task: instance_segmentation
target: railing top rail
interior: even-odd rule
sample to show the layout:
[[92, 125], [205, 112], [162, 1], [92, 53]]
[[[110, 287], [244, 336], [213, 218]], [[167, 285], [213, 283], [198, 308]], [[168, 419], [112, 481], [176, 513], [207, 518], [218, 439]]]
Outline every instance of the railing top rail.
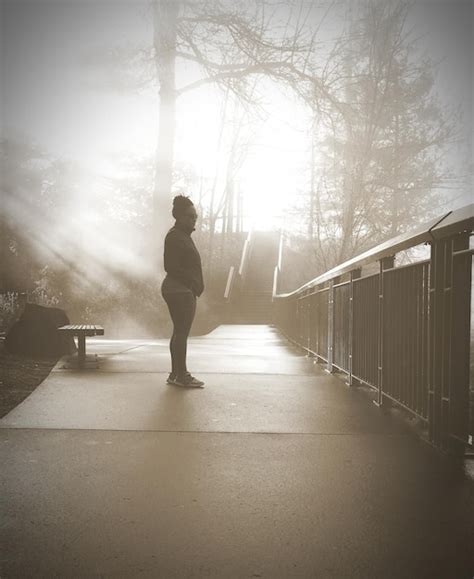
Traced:
[[418, 227], [413, 230], [390, 239], [335, 267], [293, 291], [285, 294], [279, 294], [275, 296], [280, 298], [292, 296], [363, 266], [423, 243], [439, 239], [463, 231], [472, 231], [474, 227], [474, 203], [455, 210], [448, 212]]

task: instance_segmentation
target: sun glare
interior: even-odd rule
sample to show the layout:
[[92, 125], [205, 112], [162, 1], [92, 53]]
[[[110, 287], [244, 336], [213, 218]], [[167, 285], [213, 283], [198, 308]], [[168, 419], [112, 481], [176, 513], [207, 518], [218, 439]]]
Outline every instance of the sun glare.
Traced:
[[[179, 104], [176, 155], [177, 166], [192, 168], [202, 183], [203, 200], [209, 201], [212, 188], [216, 182], [215, 198], [220, 198], [225, 191], [228, 171], [234, 171], [234, 191], [242, 195], [244, 229], [269, 230], [281, 228], [288, 207], [294, 203], [297, 192], [307, 185], [307, 166], [309, 162], [306, 131], [307, 119], [301, 107], [280, 95], [268, 94], [271, 101], [270, 112], [266, 119], [253, 125], [251, 133], [244, 125], [240, 131], [235, 149], [239, 162], [232, 168], [229, 158], [235, 135], [234, 115], [229, 112], [230, 120], [223, 117], [218, 93], [208, 90], [199, 95], [188, 96]], [[195, 115], [198, 107], [200, 115]], [[222, 131], [222, 119], [225, 125]]]

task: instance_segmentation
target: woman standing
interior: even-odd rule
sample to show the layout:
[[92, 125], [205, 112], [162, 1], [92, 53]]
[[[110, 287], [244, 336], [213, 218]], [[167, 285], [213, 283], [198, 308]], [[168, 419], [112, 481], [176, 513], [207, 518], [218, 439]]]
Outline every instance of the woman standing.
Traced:
[[169, 384], [192, 387], [203, 387], [204, 383], [194, 377], [188, 372], [186, 364], [187, 340], [195, 314], [196, 306], [196, 299], [202, 294], [204, 287], [200, 255], [190, 235], [195, 229], [195, 224], [198, 217], [193, 203], [187, 196], [179, 195], [174, 198], [173, 203], [172, 215], [176, 220], [175, 224], [168, 232], [165, 238], [164, 249], [164, 268], [167, 273], [161, 287], [162, 295], [167, 304], [173, 324], [173, 332], [170, 342], [172, 369], [167, 380]]

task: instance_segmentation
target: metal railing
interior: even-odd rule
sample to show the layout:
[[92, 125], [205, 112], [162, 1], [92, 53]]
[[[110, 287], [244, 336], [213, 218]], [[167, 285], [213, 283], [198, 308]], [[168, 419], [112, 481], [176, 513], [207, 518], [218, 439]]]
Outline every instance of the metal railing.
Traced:
[[[392, 403], [404, 408], [426, 422], [430, 442], [439, 449], [450, 451], [463, 450], [470, 438], [469, 425], [470, 331], [472, 250], [468, 247], [474, 224], [474, 204], [435, 219], [410, 233], [398, 236], [334, 268], [290, 293], [273, 295], [273, 322], [291, 341], [303, 348], [319, 362], [325, 363], [329, 372], [344, 372], [350, 385], [364, 384], [376, 390], [376, 403], [381, 406]], [[430, 244], [430, 259], [395, 267], [395, 254], [421, 244]], [[363, 276], [362, 268], [378, 262], [378, 272]]]

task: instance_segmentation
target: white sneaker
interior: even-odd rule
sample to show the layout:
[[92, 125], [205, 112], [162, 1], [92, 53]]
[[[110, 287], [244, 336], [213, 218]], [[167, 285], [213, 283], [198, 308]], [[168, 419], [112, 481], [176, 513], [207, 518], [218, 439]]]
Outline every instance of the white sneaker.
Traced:
[[194, 377], [188, 372], [184, 376], [180, 377], [176, 377], [175, 381], [174, 379], [174, 384], [181, 386], [188, 387], [202, 387], [204, 386], [204, 382], [199, 380], [198, 379]]

